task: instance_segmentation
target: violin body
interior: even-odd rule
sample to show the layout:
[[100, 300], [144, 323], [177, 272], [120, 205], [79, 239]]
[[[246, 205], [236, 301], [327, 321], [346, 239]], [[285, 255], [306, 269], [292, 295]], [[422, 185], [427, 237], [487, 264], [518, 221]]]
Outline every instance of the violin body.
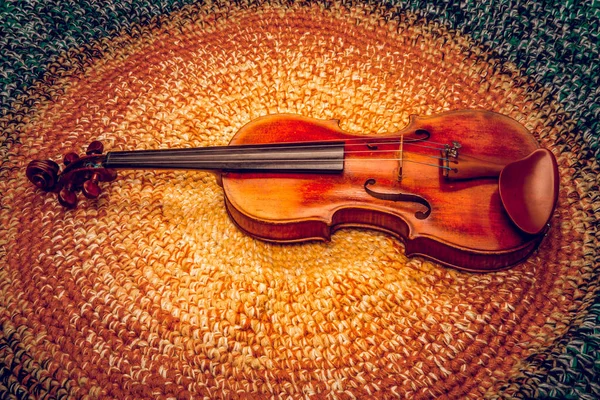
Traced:
[[[362, 145], [363, 151], [346, 152], [343, 173], [329, 174], [258, 172], [224, 172], [221, 178], [229, 214], [238, 226], [250, 235], [272, 242], [297, 242], [309, 240], [328, 240], [333, 232], [345, 227], [368, 228], [386, 232], [403, 240], [407, 256], [420, 255], [450, 266], [472, 271], [488, 271], [504, 268], [520, 262], [532, 253], [544, 234], [528, 234], [519, 229], [508, 215], [500, 199], [498, 177], [447, 181], [439, 168], [432, 168], [432, 151], [427, 142], [444, 143], [460, 142], [460, 151], [503, 166], [524, 158], [539, 147], [533, 136], [521, 125], [508, 117], [491, 112], [466, 110], [450, 112], [427, 118], [412, 117], [406, 129], [388, 136], [394, 138], [421, 130], [430, 133], [430, 138], [404, 154], [405, 160], [400, 181], [398, 160], [380, 151], [385, 149], [398, 150], [398, 144]], [[365, 137], [343, 133], [336, 120], [324, 121], [289, 115], [273, 115], [258, 119], [245, 126], [235, 135], [230, 144], [235, 145], [280, 142], [353, 140]], [[413, 193], [426, 199], [432, 210], [427, 218], [419, 219], [414, 214], [427, 208], [416, 202], [392, 201], [374, 197], [365, 190], [365, 182], [375, 180], [372, 189], [384, 194]], [[557, 170], [548, 172], [556, 175], [547, 177], [555, 187], [553, 193], [546, 193], [553, 210], [556, 202]]]
[[74, 207], [77, 200], [74, 193], [81, 190], [89, 199], [100, 195], [98, 182], [114, 180], [119, 168], [167, 168], [212, 170], [224, 190], [227, 211], [240, 229], [262, 240], [285, 243], [329, 239], [333, 232], [346, 227], [374, 229], [391, 234], [404, 242], [407, 256], [420, 255], [452, 267], [472, 271], [492, 271], [508, 267], [522, 261], [534, 251], [546, 233], [558, 197], [558, 169], [552, 152], [540, 148], [533, 136], [518, 122], [497, 113], [475, 110], [451, 111], [430, 117], [412, 117], [407, 127], [396, 133], [375, 136], [355, 135], [342, 131], [336, 120], [325, 121], [294, 115], [270, 115], [250, 122], [235, 135], [227, 147], [102, 153], [100, 142], [92, 142], [83, 158], [71, 152], [65, 156], [63, 171], [51, 160], [31, 162], [27, 169], [27, 177], [42, 190], [57, 192], [63, 206]]

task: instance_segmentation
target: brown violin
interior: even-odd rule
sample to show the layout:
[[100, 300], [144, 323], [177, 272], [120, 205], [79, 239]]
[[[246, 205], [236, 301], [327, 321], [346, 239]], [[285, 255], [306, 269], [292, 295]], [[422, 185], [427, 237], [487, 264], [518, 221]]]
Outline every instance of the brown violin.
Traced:
[[59, 202], [69, 208], [76, 207], [78, 190], [90, 199], [100, 196], [99, 182], [115, 180], [117, 169], [179, 169], [214, 171], [224, 191], [227, 211], [239, 228], [257, 238], [275, 242], [296, 242], [310, 240], [327, 240], [335, 230], [346, 227], [370, 228], [390, 233], [404, 242], [407, 255], [420, 255], [447, 265], [470, 271], [490, 271], [504, 268], [522, 261], [534, 251], [546, 233], [557, 201], [559, 180], [556, 160], [550, 151], [540, 148], [528, 130], [510, 117], [487, 111], [463, 110], [448, 112], [425, 118], [411, 117], [409, 125], [399, 132], [375, 137], [349, 134], [341, 130], [337, 120], [323, 121], [295, 115], [273, 115], [260, 118], [245, 125], [233, 138], [228, 146], [202, 148], [103, 152], [101, 142], [92, 142], [85, 156], [69, 153], [64, 156], [64, 168], [49, 160], [31, 162], [27, 168], [27, 177], [40, 189], [57, 193]]

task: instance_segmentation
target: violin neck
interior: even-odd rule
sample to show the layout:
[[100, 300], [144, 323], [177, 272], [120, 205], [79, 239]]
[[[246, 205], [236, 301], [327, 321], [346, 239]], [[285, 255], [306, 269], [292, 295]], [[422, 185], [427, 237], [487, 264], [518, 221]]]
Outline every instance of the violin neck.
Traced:
[[125, 169], [173, 169], [219, 171], [254, 171], [307, 172], [342, 172], [344, 163], [344, 142], [298, 142], [273, 144], [257, 145], [225, 146], [198, 148], [158, 150], [144, 150], [108, 152], [104, 164], [104, 168]]

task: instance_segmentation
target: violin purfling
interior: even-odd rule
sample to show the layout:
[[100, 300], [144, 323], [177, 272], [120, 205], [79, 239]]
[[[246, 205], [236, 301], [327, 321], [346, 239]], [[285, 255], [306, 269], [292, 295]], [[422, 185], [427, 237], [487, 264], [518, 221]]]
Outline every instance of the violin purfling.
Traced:
[[452, 267], [470, 271], [494, 271], [514, 265], [526, 259], [537, 247], [547, 232], [558, 199], [559, 179], [556, 159], [550, 150], [540, 148], [532, 134], [518, 122], [504, 115], [482, 110], [458, 110], [427, 117], [411, 116], [409, 124], [401, 131], [391, 134], [372, 136], [350, 134], [341, 130], [337, 120], [319, 120], [302, 116], [282, 114], [262, 117], [247, 124], [234, 136], [228, 146], [159, 150], [114, 151], [103, 154], [103, 145], [97, 141], [92, 142], [83, 157], [71, 152], [64, 156], [62, 169], [51, 160], [33, 161], [27, 167], [27, 177], [40, 189], [57, 193], [59, 202], [67, 208], [75, 207], [79, 190], [88, 198], [97, 198], [101, 192], [99, 183], [116, 179], [116, 169], [180, 169], [213, 171], [224, 191], [226, 208], [233, 221], [242, 230], [259, 239], [276, 242], [297, 242], [311, 240], [328, 240], [334, 231], [347, 227], [376, 229], [397, 237], [403, 242], [407, 256], [419, 255]]

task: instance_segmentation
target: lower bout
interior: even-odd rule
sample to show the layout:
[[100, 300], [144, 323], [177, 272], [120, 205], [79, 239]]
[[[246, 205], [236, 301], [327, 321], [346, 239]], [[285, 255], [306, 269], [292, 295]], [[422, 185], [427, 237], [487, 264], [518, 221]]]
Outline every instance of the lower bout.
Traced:
[[340, 210], [334, 214], [331, 222], [318, 219], [284, 222], [263, 221], [249, 216], [238, 210], [226, 199], [226, 207], [231, 218], [240, 229], [250, 235], [261, 240], [279, 243], [294, 243], [315, 240], [326, 241], [330, 239], [332, 233], [342, 228], [366, 228], [385, 232], [397, 238], [404, 243], [406, 256], [421, 256], [444, 265], [470, 272], [487, 272], [505, 269], [525, 260], [537, 247], [544, 235], [536, 236], [514, 248], [491, 251], [484, 251], [456, 246], [425, 237], [419, 237], [412, 239], [408, 239], [408, 233], [409, 229], [406, 223], [400, 219], [385, 213], [375, 214], [370, 210]]

